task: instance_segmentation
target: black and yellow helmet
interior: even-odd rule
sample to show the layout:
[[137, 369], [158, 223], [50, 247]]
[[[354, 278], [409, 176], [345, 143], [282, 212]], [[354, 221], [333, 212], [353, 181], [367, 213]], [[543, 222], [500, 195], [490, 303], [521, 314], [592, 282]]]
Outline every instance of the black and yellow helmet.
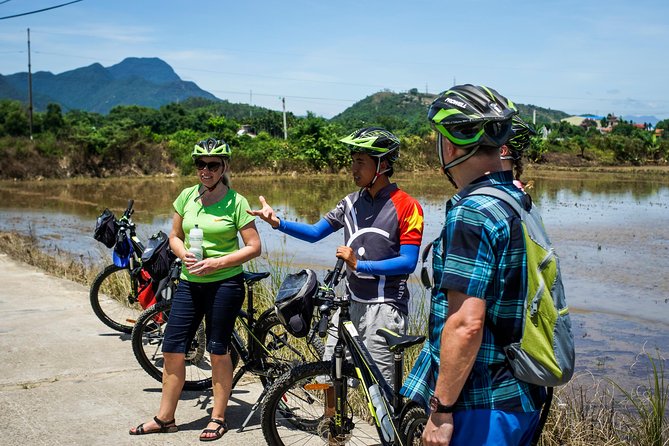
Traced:
[[512, 131], [511, 119], [518, 111], [514, 104], [493, 89], [483, 86], [466, 84], [456, 86], [442, 93], [433, 101], [428, 111], [428, 119], [438, 132], [456, 146], [464, 149], [482, 146], [499, 147], [507, 141]]
[[213, 138], [207, 138], [196, 143], [194, 147], [191, 155], [193, 159], [202, 156], [216, 156], [225, 158], [229, 158], [231, 155], [231, 150], [229, 145], [224, 140], [220, 140]]
[[399, 156], [400, 140], [388, 130], [378, 127], [366, 127], [355, 131], [339, 141], [347, 145], [347, 148], [353, 152], [363, 152], [373, 157], [385, 160], [392, 164]]

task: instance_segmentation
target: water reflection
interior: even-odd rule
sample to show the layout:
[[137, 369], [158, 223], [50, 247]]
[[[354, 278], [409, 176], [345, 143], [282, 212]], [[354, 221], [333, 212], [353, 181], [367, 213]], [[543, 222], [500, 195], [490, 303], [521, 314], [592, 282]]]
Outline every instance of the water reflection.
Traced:
[[[666, 278], [669, 260], [669, 178], [649, 179], [644, 176], [593, 174], [570, 172], [526, 174], [534, 182], [530, 191], [534, 200], [542, 209], [546, 225], [561, 258], [566, 291], [574, 316], [580, 367], [621, 375], [641, 349], [666, 348], [669, 342], [669, 282]], [[174, 178], [85, 179], [15, 183], [0, 181], [0, 230], [14, 230], [26, 234], [33, 231], [45, 248], [56, 247], [95, 261], [109, 252], [91, 238], [95, 217], [107, 206], [119, 215], [130, 198], [134, 199], [139, 233], [144, 239], [157, 230], [169, 231], [173, 213], [172, 202], [183, 188], [196, 183], [196, 177]], [[355, 187], [349, 176], [314, 176], [278, 177], [269, 176], [233, 177], [233, 187], [248, 198], [253, 208], [259, 206], [257, 196], [263, 194], [285, 219], [314, 223]], [[262, 221], [257, 221], [266, 255], [284, 258], [294, 268], [310, 266], [320, 271], [332, 266], [335, 247], [343, 241], [342, 234], [335, 234], [313, 245], [290, 238], [273, 230]], [[444, 201], [455, 192], [442, 175], [402, 175], [395, 178], [401, 187], [420, 200], [426, 212], [424, 244], [436, 237], [444, 220]], [[415, 296], [422, 295], [414, 278], [410, 283]]]

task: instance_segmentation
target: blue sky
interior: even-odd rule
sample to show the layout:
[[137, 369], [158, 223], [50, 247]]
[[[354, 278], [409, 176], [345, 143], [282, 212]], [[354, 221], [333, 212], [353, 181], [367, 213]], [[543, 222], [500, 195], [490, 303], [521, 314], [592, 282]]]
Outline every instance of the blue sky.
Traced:
[[[415, 88], [435, 94], [457, 83], [486, 84], [515, 101], [580, 114], [653, 115], [661, 119], [669, 119], [669, 4], [666, 0], [554, 1], [499, 0], [441, 1], [306, 1], [234, 1], [87, 0], [42, 13], [0, 21], [0, 74], [27, 71], [26, 28], [31, 28], [32, 71], [62, 72], [97, 62], [109, 67], [127, 57], [159, 57], [171, 65], [182, 79], [189, 80], [222, 99], [281, 109], [280, 97], [286, 97], [286, 109], [297, 114], [312, 112], [330, 118], [364, 97], [384, 89], [400, 92]], [[0, 0], [0, 18], [56, 5], [68, 0]]]

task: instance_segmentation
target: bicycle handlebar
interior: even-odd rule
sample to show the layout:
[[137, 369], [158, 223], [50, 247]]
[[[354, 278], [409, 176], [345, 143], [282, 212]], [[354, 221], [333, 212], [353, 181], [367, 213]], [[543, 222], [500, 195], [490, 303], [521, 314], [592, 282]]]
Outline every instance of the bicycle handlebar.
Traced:
[[344, 263], [343, 259], [339, 258], [334, 269], [328, 275], [325, 280], [325, 284], [320, 295], [320, 300], [322, 303], [319, 308], [319, 312], [321, 315], [321, 319], [318, 326], [318, 333], [321, 338], [325, 336], [328, 326], [330, 313], [333, 306], [334, 296], [334, 289], [339, 282]]
[[134, 212], [133, 206], [134, 204], [134, 200], [132, 199], [131, 198], [128, 202], [127, 207], [123, 214], [123, 215], [125, 218], [129, 218]]
[[169, 276], [170, 280], [176, 280], [180, 277], [182, 266], [182, 260], [178, 257], [173, 263], [171, 271]]

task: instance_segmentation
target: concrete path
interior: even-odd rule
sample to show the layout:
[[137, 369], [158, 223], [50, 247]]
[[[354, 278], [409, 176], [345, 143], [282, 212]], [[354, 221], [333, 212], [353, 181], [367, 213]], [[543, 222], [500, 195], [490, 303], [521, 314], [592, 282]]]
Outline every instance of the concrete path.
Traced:
[[[128, 435], [128, 429], [152, 417], [159, 406], [160, 384], [147, 375], [137, 363], [133, 355], [128, 335], [123, 335], [107, 328], [93, 314], [88, 299], [88, 289], [82, 285], [50, 276], [30, 266], [12, 261], [8, 256], [0, 253], [0, 445], [174, 445], [199, 444], [198, 435], [205, 426], [211, 412], [212, 400], [211, 392], [183, 392], [176, 417], [180, 432], [172, 434], [160, 434], [137, 437]], [[235, 432], [246, 417], [261, 388], [257, 383], [247, 383], [234, 389], [227, 415], [231, 431], [214, 444], [232, 444], [248, 446], [265, 444], [259, 424], [259, 414], [255, 415], [244, 433]]]

